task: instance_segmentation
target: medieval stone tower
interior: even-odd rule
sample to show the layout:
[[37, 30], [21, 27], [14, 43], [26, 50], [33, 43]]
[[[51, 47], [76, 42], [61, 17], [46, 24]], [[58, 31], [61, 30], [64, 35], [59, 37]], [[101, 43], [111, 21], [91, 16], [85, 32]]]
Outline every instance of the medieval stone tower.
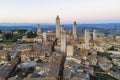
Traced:
[[88, 47], [89, 47], [90, 35], [90, 30], [89, 29], [85, 29], [85, 46]]
[[59, 37], [61, 28], [60, 27], [60, 20], [59, 16], [57, 16], [56, 21], [56, 38], [58, 38]]
[[66, 32], [65, 31], [61, 31], [61, 52], [66, 53]]
[[73, 26], [73, 35], [77, 35], [77, 25], [76, 21], [74, 21]]
[[64, 31], [64, 25], [61, 25], [61, 31]]
[[37, 35], [40, 35], [41, 33], [40, 23], [39, 25], [38, 23], [37, 28]]
[[45, 32], [43, 32], [43, 40], [46, 41], [47, 41], [47, 33]]
[[93, 32], [93, 40], [96, 40], [97, 38], [97, 31], [95, 29]]

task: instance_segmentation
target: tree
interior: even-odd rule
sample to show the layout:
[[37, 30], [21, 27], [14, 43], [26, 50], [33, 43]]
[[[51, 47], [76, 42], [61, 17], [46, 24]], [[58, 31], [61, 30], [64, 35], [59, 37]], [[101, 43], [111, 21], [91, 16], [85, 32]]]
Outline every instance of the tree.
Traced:
[[19, 37], [19, 36], [12, 33], [13, 32], [7, 32], [9, 33], [4, 33], [3, 35], [3, 39], [5, 40], [2, 40], [6, 43], [7, 42], [13, 43], [11, 42], [16, 42]]
[[31, 32], [27, 32], [27, 38], [33, 38], [37, 36], [36, 32], [30, 31]]
[[12, 39], [13, 35], [13, 33], [9, 32], [10, 33], [5, 33], [3, 36], [4, 39], [7, 40]]
[[112, 53], [102, 52], [97, 52], [97, 56], [105, 57], [109, 59], [111, 62], [112, 58], [111, 57]]
[[16, 32], [15, 31], [19, 33], [17, 34], [23, 34], [28, 30], [24, 29], [20, 29], [16, 30], [12, 30], [12, 32]]
[[114, 47], [113, 45], [112, 47], [108, 48], [108, 50], [113, 51], [117, 51]]

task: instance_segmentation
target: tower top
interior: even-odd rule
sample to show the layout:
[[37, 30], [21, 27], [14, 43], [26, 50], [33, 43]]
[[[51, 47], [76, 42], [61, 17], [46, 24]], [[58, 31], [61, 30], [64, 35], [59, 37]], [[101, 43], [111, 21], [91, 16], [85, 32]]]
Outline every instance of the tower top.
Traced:
[[76, 21], [74, 21], [74, 25], [77, 25]]
[[41, 33], [40, 23], [39, 25], [38, 23], [37, 28], [37, 34]]
[[98, 32], [95, 30], [93, 30], [93, 32]]
[[58, 14], [56, 19], [59, 19], [59, 15]]
[[76, 23], [76, 21], [73, 22]]
[[39, 28], [40, 26], [40, 24], [36, 24], [38, 25]]
[[90, 30], [89, 29], [85, 29], [85, 31], [89, 32]]

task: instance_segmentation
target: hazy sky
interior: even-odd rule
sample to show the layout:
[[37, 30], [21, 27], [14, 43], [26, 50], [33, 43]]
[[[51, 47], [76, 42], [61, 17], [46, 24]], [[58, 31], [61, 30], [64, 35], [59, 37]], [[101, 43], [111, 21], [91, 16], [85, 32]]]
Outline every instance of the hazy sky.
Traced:
[[80, 23], [103, 23], [101, 22], [108, 23], [116, 23], [120, 22], [120, 0], [0, 0], [0, 23], [6, 22], [15, 23], [54, 23], [56, 18], [57, 14], [60, 16], [62, 24], [63, 23], [71, 23], [74, 21], [76, 21]]

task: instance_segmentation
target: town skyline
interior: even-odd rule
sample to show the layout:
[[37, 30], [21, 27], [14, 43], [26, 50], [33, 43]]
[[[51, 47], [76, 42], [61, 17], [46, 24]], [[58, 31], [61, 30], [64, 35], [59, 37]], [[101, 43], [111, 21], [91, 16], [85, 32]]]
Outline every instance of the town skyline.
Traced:
[[[115, 27], [118, 25], [107, 24], [108, 28], [106, 28], [105, 30], [105, 25], [98, 25], [104, 28], [92, 28], [84, 26], [80, 27], [79, 26], [75, 21], [72, 26], [66, 29], [66, 27], [65, 26], [61, 24], [61, 19], [58, 15], [55, 20], [56, 25], [55, 26], [53, 30], [53, 27], [49, 25], [49, 30], [46, 26], [46, 28], [42, 28], [40, 24], [35, 25], [35, 29], [32, 26], [28, 25], [27, 28], [29, 28], [29, 29], [25, 29], [26, 26], [22, 26], [18, 24], [19, 25], [17, 29], [15, 29], [15, 26], [10, 26], [6, 29], [10, 31], [4, 31], [2, 28], [0, 31], [0, 80], [18, 80], [16, 79], [23, 80], [120, 80], [120, 35], [118, 30], [116, 30], [120, 28], [113, 29], [115, 28], [109, 28], [111, 26]], [[13, 27], [13, 29], [8, 29], [9, 27]], [[4, 25], [3, 28], [5, 28]], [[119, 28], [119, 23], [118, 26]]]
[[120, 80], [120, 0], [0, 0], [0, 80]]

